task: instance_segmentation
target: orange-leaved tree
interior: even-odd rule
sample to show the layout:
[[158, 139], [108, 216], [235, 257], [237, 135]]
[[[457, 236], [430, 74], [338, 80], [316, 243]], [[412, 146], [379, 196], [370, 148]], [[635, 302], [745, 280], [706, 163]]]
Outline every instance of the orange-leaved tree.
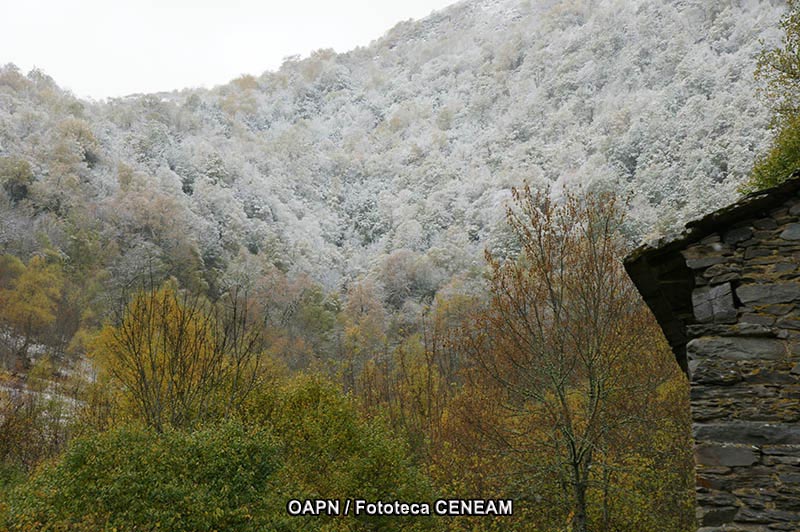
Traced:
[[[591, 528], [609, 529], [599, 524], [612, 518], [590, 509], [611, 507], [589, 498], [608, 496], [608, 473], [623, 434], [650, 418], [647, 405], [659, 386], [676, 375], [676, 368], [654, 321], [622, 267], [626, 246], [620, 232], [625, 213], [613, 195], [579, 196], [569, 193], [555, 201], [547, 191], [534, 193], [527, 187], [513, 191], [514, 204], [507, 212], [508, 222], [519, 243], [520, 255], [501, 260], [486, 252], [490, 268], [490, 301], [465, 331], [465, 344], [473, 365], [466, 391], [473, 390], [470, 402], [474, 411], [466, 417], [481, 431], [481, 445], [489, 447], [522, 474], [515, 484], [528, 486], [519, 495], [562, 510], [547, 526], [558, 526], [566, 520], [574, 532], [585, 532]], [[494, 412], [490, 419], [480, 411]]]

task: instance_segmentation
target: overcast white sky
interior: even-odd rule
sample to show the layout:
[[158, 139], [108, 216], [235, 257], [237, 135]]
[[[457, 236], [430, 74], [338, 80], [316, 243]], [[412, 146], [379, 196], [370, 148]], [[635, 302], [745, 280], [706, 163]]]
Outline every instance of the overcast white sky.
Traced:
[[242, 74], [257, 74], [278, 68], [284, 57], [296, 54], [304, 56], [319, 48], [333, 48], [339, 53], [366, 44], [381, 36], [397, 22], [411, 18], [419, 19], [457, 0], [136, 0], [0, 0], [0, 64], [14, 63], [26, 72], [35, 66], [52, 76], [59, 85], [82, 97], [102, 98], [141, 92], [152, 92], [225, 83]]

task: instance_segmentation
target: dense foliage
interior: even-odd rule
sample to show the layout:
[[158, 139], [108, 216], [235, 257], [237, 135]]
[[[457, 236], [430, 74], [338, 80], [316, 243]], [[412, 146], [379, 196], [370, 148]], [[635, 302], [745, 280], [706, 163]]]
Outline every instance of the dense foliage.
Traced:
[[[266, 393], [255, 394], [246, 417], [252, 423], [269, 425], [278, 437], [286, 465], [281, 476], [283, 498], [365, 499], [372, 501], [432, 501], [434, 493], [426, 477], [412, 460], [404, 440], [391, 432], [380, 419], [366, 420], [360, 415], [356, 403], [341, 394], [332, 382], [312, 376], [300, 376]], [[423, 530], [439, 528], [429, 519], [391, 516], [371, 516], [361, 515], [351, 521], [338, 518], [312, 517], [303, 519], [294, 517], [285, 520], [299, 530]]]
[[107, 324], [96, 337], [91, 353], [98, 366], [104, 369], [123, 392], [130, 413], [159, 430], [166, 426], [189, 427], [199, 421], [228, 416], [236, 412], [257, 382], [260, 358], [264, 348], [261, 328], [248, 319], [246, 304], [235, 289], [216, 305], [209, 304], [200, 296], [178, 291], [172, 282], [162, 287], [152, 286], [134, 294], [115, 324]]
[[[501, 205], [520, 182], [570, 184], [634, 194], [629, 225], [637, 235], [658, 234], [730, 201], [768, 141], [769, 111], [755, 96], [753, 73], [761, 39], [772, 46], [784, 2], [634, 1], [480, 1], [460, 3], [419, 22], [403, 22], [370, 46], [344, 54], [321, 50], [306, 59], [289, 59], [279, 71], [244, 77], [215, 89], [132, 96], [100, 103], [77, 100], [39, 70], [26, 75], [7, 65], [0, 74], [0, 250], [25, 258], [46, 243], [71, 266], [89, 273], [112, 272], [111, 284], [124, 286], [145, 265], [177, 277], [183, 285], [214, 292], [249, 254], [284, 271], [307, 273], [328, 289], [339, 288], [361, 274], [372, 274], [392, 304], [425, 297], [453, 276], [479, 265], [483, 247], [501, 248], [506, 242]], [[398, 294], [385, 275], [391, 262], [409, 269]]]
[[[509, 224], [522, 249], [516, 260], [499, 261], [490, 255], [491, 275], [489, 301], [460, 334], [469, 360], [473, 362], [462, 404], [466, 417], [480, 438], [480, 447], [517, 467], [505, 471], [517, 499], [546, 502], [547, 510], [523, 506], [529, 512], [525, 518], [543, 530], [555, 530], [567, 522], [573, 532], [593, 530], [679, 530], [691, 528], [691, 471], [686, 386], [655, 321], [624, 270], [621, 260], [626, 248], [621, 232], [625, 212], [613, 196], [577, 197], [568, 192], [563, 201], [553, 202], [546, 192], [533, 193], [528, 187], [514, 191], [514, 205], [508, 209]], [[648, 493], [629, 484], [631, 475], [645, 480], [648, 466], [671, 478], [671, 483]], [[636, 501], [625, 513], [611, 509], [622, 500]], [[654, 511], [661, 504], [672, 511]]]
[[269, 526], [271, 517], [282, 514], [283, 504], [276, 495], [275, 473], [280, 464], [275, 443], [265, 431], [248, 431], [235, 424], [225, 424], [190, 433], [171, 431], [160, 434], [148, 429], [129, 427], [116, 428], [106, 433], [74, 440], [58, 462], [46, 465], [24, 486], [10, 495], [5, 525], [9, 530], [167, 530], [174, 531], [253, 530]]
[[[769, 109], [755, 97], [754, 60], [763, 45], [778, 46], [783, 1], [464, 1], [421, 21], [401, 23], [370, 46], [342, 54], [321, 50], [304, 59], [289, 58], [279, 71], [240, 78], [220, 87], [89, 102], [76, 99], [39, 70], [23, 75], [12, 64], [0, 68], [0, 402], [0, 523], [13, 530], [371, 530], [692, 531], [692, 483], [687, 386], [655, 324], [620, 268], [621, 254], [632, 241], [674, 230], [684, 221], [732, 200], [756, 158], [769, 144]], [[285, 501], [313, 497], [429, 501], [439, 497], [513, 497], [515, 515], [499, 518], [289, 517]], [[790, 2], [784, 45], [761, 57], [761, 71], [779, 102], [791, 102], [796, 75], [797, 3]], [[795, 168], [797, 113], [786, 111], [777, 122], [782, 129], [753, 174], [761, 186]], [[770, 65], [779, 65], [789, 76], [770, 78]]]
[[763, 51], [760, 55], [756, 75], [766, 83], [762, 91], [774, 111], [773, 123], [776, 133], [769, 151], [759, 157], [748, 180], [742, 189], [747, 192], [772, 187], [784, 181], [800, 168], [800, 109], [797, 104], [800, 93], [800, 3], [795, 0], [788, 0], [789, 9], [780, 21], [784, 36], [780, 47]]
[[345, 497], [390, 500], [430, 500], [430, 487], [408, 458], [408, 450], [377, 421], [361, 421], [353, 404], [326, 381], [304, 377], [283, 382], [277, 389], [263, 389], [254, 394], [245, 425], [244, 421], [215, 423], [190, 431], [169, 428], [161, 432], [139, 425], [123, 426], [73, 439], [61, 457], [37, 470], [28, 481], [10, 492], [5, 501], [5, 515], [0, 511], [0, 522], [11, 530], [168, 530], [173, 531], [232, 530], [428, 530], [430, 521], [363, 516], [351, 520], [329, 517], [290, 517], [286, 511], [287, 500], [320, 497], [340, 499]]

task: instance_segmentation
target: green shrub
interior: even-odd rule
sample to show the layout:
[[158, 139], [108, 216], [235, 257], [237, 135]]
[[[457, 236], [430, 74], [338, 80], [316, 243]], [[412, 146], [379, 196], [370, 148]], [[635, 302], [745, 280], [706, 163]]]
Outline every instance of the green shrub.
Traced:
[[[269, 424], [280, 443], [285, 466], [280, 474], [285, 490], [283, 504], [290, 498], [354, 498], [369, 500], [430, 502], [434, 500], [429, 482], [412, 461], [406, 441], [397, 437], [379, 420], [366, 420], [361, 417], [353, 402], [331, 382], [319, 377], [301, 375], [290, 380], [282, 386], [254, 394], [254, 399], [250, 404], [250, 421], [260, 424]], [[356, 519], [326, 518], [293, 518], [292, 523], [306, 523], [298, 530], [312, 530], [314, 526], [324, 530], [411, 530], [426, 529], [436, 524], [433, 519], [390, 516], [362, 516]]]
[[75, 439], [59, 460], [40, 469], [26, 484], [11, 492], [7, 502], [5, 525], [11, 530], [109, 530], [230, 531], [272, 529], [268, 522], [269, 517], [285, 510], [271, 505], [274, 475], [279, 466], [277, 449], [271, 437], [264, 431], [247, 431], [240, 424], [230, 423], [189, 433], [176, 431], [159, 434], [149, 429], [127, 427], [94, 436]]
[[382, 422], [363, 420], [352, 401], [327, 380], [302, 376], [259, 390], [249, 403], [246, 414], [247, 425], [232, 421], [191, 432], [170, 430], [163, 433], [132, 425], [74, 439], [59, 459], [44, 464], [27, 480], [0, 498], [0, 529], [15, 531], [194, 531], [375, 531], [431, 529], [436, 519], [389, 516], [332, 517], [322, 516], [293, 517], [287, 514], [286, 505], [289, 499], [332, 498], [343, 502], [345, 498], [388, 501], [433, 502], [430, 484], [412, 461], [405, 441], [394, 436]]
[[769, 151], [756, 162], [749, 179], [742, 188], [743, 192], [751, 192], [773, 187], [788, 179], [794, 171], [800, 169], [800, 114], [786, 120], [782, 125]]

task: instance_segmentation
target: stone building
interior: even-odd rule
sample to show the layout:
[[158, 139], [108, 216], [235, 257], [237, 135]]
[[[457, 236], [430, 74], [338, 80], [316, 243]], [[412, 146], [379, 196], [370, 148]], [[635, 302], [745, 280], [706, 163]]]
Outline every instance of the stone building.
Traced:
[[639, 248], [626, 259], [626, 269], [659, 322], [680, 365], [690, 378], [693, 431], [695, 441], [697, 512], [700, 531], [800, 531], [800, 176], [796, 176], [776, 188], [750, 195], [739, 202], [688, 224], [681, 236]]

